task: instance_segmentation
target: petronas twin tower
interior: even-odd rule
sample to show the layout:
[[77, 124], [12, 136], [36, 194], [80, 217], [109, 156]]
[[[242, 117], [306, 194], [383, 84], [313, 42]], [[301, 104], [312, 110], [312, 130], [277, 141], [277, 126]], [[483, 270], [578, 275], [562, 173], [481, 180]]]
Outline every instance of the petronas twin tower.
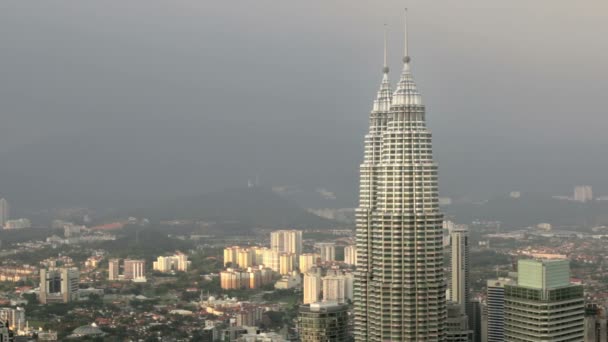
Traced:
[[442, 341], [446, 339], [446, 306], [442, 236], [442, 215], [439, 210], [438, 200], [437, 165], [432, 159], [431, 134], [425, 123], [425, 108], [412, 76], [407, 48], [407, 27], [406, 23], [404, 66], [395, 91], [391, 91], [386, 60], [386, 34], [384, 66], [382, 82], [370, 116], [370, 127], [365, 139], [365, 149], [364, 160], [360, 167], [360, 203], [356, 212], [357, 224], [356, 232], [358, 265], [355, 277], [355, 340], [359, 342], [372, 341]]

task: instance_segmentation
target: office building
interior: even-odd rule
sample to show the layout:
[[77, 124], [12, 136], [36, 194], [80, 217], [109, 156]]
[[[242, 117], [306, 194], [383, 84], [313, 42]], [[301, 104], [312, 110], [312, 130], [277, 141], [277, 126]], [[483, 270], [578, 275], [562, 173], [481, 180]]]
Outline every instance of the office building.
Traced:
[[447, 321], [447, 342], [471, 342], [473, 339], [473, 331], [469, 329], [468, 322], [468, 316], [464, 313], [462, 305], [458, 303], [448, 302], [447, 307], [448, 316]]
[[323, 242], [321, 243], [317, 243], [316, 242], [315, 247], [317, 251], [320, 256], [322, 262], [330, 262], [335, 261], [335, 243]]
[[356, 246], [354, 245], [349, 245], [344, 248], [344, 261], [346, 264], [353, 265], [357, 266], [357, 261]]
[[72, 267], [53, 267], [46, 269], [44, 268], [40, 269], [40, 283], [39, 300], [41, 304], [54, 303], [67, 303], [72, 301], [78, 299], [79, 283], [79, 272], [78, 268]]
[[485, 318], [487, 323], [487, 332], [486, 334], [487, 342], [504, 342], [505, 340], [504, 334], [505, 292], [505, 285], [517, 285], [514, 280], [507, 278], [499, 278], [497, 279], [492, 279], [487, 281], [486, 296]]
[[569, 260], [519, 260], [517, 285], [504, 284], [505, 298], [505, 311], [504, 320], [505, 342], [525, 342], [548, 341], [558, 342], [567, 341], [583, 341], [584, 335], [584, 298], [582, 285], [570, 284]]
[[302, 252], [302, 231], [296, 230], [280, 230], [271, 232], [271, 249], [278, 252], [283, 253], [292, 253], [299, 256]]
[[357, 269], [355, 275], [355, 340], [359, 342], [400, 341], [446, 341], [446, 287], [444, 277], [443, 234], [443, 216], [439, 210], [437, 165], [433, 159], [431, 134], [426, 125], [425, 108], [411, 72], [411, 62], [407, 49], [407, 33], [406, 35], [403, 71], [394, 93], [391, 92], [385, 53], [385, 63], [381, 85], [371, 113], [369, 131], [365, 137], [364, 159], [360, 167], [360, 196], [356, 216]]
[[301, 342], [317, 342], [321, 341], [328, 342], [342, 342], [348, 340], [348, 305], [325, 302], [323, 303], [313, 303], [300, 306], [298, 320], [298, 329]]

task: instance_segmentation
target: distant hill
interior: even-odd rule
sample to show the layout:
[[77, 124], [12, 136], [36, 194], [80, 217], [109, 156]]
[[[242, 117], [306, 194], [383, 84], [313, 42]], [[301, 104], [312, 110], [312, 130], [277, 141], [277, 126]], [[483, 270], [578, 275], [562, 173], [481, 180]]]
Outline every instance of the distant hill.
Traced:
[[255, 228], [330, 228], [336, 226], [336, 222], [320, 217], [310, 213], [293, 202], [275, 193], [271, 189], [260, 187], [252, 187], [250, 188], [236, 188], [194, 196], [180, 197], [160, 204], [154, 207], [135, 211], [133, 215], [139, 217], [146, 217], [153, 221], [180, 219], [201, 220], [215, 222], [220, 225], [224, 225], [243, 230]]
[[503, 222], [503, 228], [518, 228], [537, 225], [539, 223], [550, 223], [557, 227], [579, 226], [588, 227], [599, 225], [608, 225], [608, 201], [595, 201], [584, 203], [555, 199], [548, 196], [536, 195], [524, 195], [520, 198], [513, 198], [506, 196], [496, 197], [482, 203], [469, 203], [453, 204], [444, 209], [446, 213], [460, 223], [468, 223], [474, 220], [495, 220]]

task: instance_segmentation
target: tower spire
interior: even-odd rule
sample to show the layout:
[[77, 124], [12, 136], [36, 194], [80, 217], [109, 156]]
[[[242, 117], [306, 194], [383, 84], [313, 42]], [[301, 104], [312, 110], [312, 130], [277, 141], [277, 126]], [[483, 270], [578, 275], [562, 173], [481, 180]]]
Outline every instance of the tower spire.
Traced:
[[421, 105], [422, 103], [421, 95], [418, 91], [411, 72], [410, 65], [411, 57], [410, 59], [408, 48], [407, 14], [407, 7], [405, 10], [405, 20], [404, 26], [405, 30], [404, 35], [404, 55], [403, 60], [404, 64], [400, 79], [394, 92], [392, 105]]
[[384, 24], [384, 57], [383, 72], [384, 74], [388, 74], [389, 70], [387, 59], [388, 59], [387, 54], [387, 44], [388, 46], [387, 39], [387, 26], [388, 25]]
[[405, 8], [404, 28], [404, 54], [403, 61], [406, 65], [407, 64], [409, 63], [410, 59], [408, 51], [408, 40], [407, 21], [407, 8]]
[[388, 62], [388, 55], [387, 51], [388, 49], [387, 26], [385, 23], [384, 28], [384, 47], [383, 51], [384, 55], [383, 64], [383, 74], [381, 83], [379, 91], [378, 91], [376, 100], [374, 102], [373, 111], [379, 113], [387, 113], [390, 108], [392, 97], [392, 92], [388, 76], [389, 71]]

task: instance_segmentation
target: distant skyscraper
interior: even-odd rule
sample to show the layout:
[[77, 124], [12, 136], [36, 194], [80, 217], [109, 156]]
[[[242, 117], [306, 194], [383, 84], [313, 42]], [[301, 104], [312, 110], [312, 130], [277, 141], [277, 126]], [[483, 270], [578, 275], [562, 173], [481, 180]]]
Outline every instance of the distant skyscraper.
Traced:
[[9, 220], [9, 206], [8, 201], [4, 198], [0, 198], [0, 228], [3, 228], [8, 220]]
[[357, 265], [356, 245], [349, 245], [344, 248], [344, 260], [346, 264], [353, 265]]
[[320, 242], [322, 243], [317, 243], [316, 242], [315, 247], [320, 255], [323, 262], [330, 262], [335, 260], [335, 243], [325, 242]]
[[308, 304], [317, 302], [320, 298], [320, 294], [322, 293], [322, 279], [321, 275], [317, 272], [310, 272], [304, 274], [303, 285], [303, 304]]
[[299, 256], [302, 252], [302, 231], [296, 230], [280, 230], [271, 232], [271, 249], [280, 252], [293, 253]]
[[360, 200], [356, 215], [357, 266], [355, 286], [355, 340], [359, 342], [370, 341], [445, 341], [447, 320], [444, 272], [442, 216], [439, 210], [437, 176], [437, 164], [432, 160], [431, 133], [426, 127], [425, 108], [412, 76], [406, 34], [404, 66], [396, 91], [392, 95], [388, 77], [388, 69], [385, 56], [384, 76], [371, 112], [369, 133], [365, 136], [365, 151], [364, 160], [360, 167]]
[[505, 340], [504, 334], [505, 292], [505, 285], [516, 285], [516, 282], [507, 278], [500, 278], [498, 279], [492, 279], [487, 281], [487, 295], [485, 320], [487, 320], [487, 342], [504, 342]]
[[53, 267], [48, 269], [40, 268], [40, 285], [39, 300], [41, 304], [54, 303], [67, 303], [72, 301], [78, 299], [79, 283], [79, 272], [78, 268], [72, 267], [65, 267], [57, 268]]
[[451, 281], [450, 300], [455, 303], [461, 305], [463, 308], [463, 312], [468, 315], [468, 303], [470, 302], [469, 283], [469, 245], [468, 230], [461, 228], [454, 228], [450, 234], [451, 254]]
[[575, 285], [570, 283], [569, 267], [569, 260], [518, 260], [518, 278], [517, 285], [505, 285], [505, 342], [526, 342], [549, 341], [555, 342], [570, 341], [583, 341], [584, 335], [584, 298], [582, 285]]
[[108, 279], [111, 280], [117, 280], [119, 279], [120, 269], [120, 259], [118, 259], [114, 258], [109, 260], [108, 269]]
[[582, 185], [584, 186], [576, 186], [574, 189], [574, 200], [577, 201], [581, 202], [585, 202], [593, 200], [593, 194], [592, 187], [587, 185]]
[[325, 303], [313, 303], [300, 306], [298, 321], [298, 329], [300, 336], [300, 341], [305, 342], [343, 342], [348, 341], [348, 305], [327, 302]]

